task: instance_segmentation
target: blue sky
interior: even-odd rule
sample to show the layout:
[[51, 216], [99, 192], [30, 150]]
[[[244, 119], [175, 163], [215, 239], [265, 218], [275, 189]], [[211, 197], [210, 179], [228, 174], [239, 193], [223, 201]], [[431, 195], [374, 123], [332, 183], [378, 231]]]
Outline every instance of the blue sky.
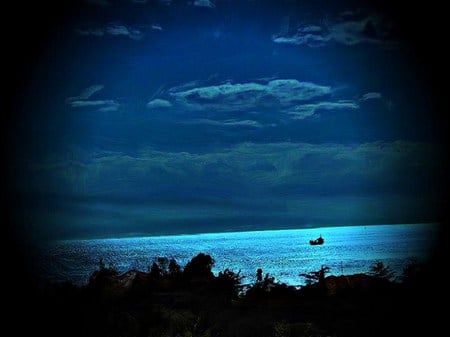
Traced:
[[395, 18], [381, 8], [351, 1], [333, 3], [284, 1], [120, 1], [93, 0], [74, 2], [69, 12], [53, 26], [27, 74], [15, 136], [17, 159], [10, 166], [17, 174], [13, 185], [25, 202], [20, 217], [25, 230], [40, 238], [62, 238], [308, 227], [320, 225], [401, 223], [437, 221], [442, 196], [438, 190], [442, 180], [440, 132], [431, 90], [414, 50]]

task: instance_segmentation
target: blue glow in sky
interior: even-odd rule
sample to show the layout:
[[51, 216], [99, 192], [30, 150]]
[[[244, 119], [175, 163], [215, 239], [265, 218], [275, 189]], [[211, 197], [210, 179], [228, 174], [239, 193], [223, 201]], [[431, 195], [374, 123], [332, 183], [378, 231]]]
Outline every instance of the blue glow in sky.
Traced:
[[41, 238], [58, 238], [290, 228], [319, 225], [403, 223], [437, 221], [442, 196], [439, 192], [442, 155], [436, 110], [430, 88], [411, 43], [391, 12], [359, 2], [251, 1], [105, 1], [74, 1], [61, 18], [50, 25], [22, 76], [23, 85], [14, 132], [15, 159], [9, 168], [16, 173], [13, 185], [21, 199], [20, 220], [24, 229]]

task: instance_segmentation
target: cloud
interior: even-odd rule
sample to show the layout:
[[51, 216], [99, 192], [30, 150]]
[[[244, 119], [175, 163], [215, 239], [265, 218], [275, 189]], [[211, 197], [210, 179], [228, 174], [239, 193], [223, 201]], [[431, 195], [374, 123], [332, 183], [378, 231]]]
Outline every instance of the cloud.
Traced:
[[435, 173], [439, 167], [439, 151], [433, 144], [412, 142], [396, 141], [346, 145], [342, 144], [275, 143], [256, 144], [244, 143], [236, 146], [207, 153], [165, 152], [146, 147], [133, 155], [117, 152], [72, 152], [66, 156], [53, 156], [38, 164], [24, 165], [28, 171], [22, 181], [24, 188], [54, 195], [69, 195], [133, 197], [188, 197], [200, 193], [206, 197], [232, 196], [236, 197], [268, 195], [275, 196], [327, 194], [348, 194], [352, 195], [368, 193], [395, 194], [410, 193], [420, 195], [436, 185]]
[[105, 32], [111, 35], [123, 35], [127, 36], [130, 34], [128, 28], [122, 25], [116, 24], [108, 26], [105, 28]]
[[371, 92], [364, 94], [360, 99], [361, 101], [365, 101], [375, 99], [382, 99], [382, 97], [381, 93], [377, 92]]
[[[161, 88], [153, 95], [151, 100], [146, 106], [151, 109], [162, 109], [170, 107], [171, 114], [166, 117], [177, 116], [178, 122], [190, 124], [199, 124], [199, 120], [205, 124], [225, 126], [238, 125], [253, 127], [261, 127], [272, 126], [292, 120], [302, 120], [312, 116], [321, 111], [328, 110], [355, 110], [359, 108], [358, 102], [351, 100], [332, 100], [336, 95], [336, 90], [330, 86], [309, 82], [303, 82], [296, 79], [277, 79], [272, 78], [240, 83], [232, 83], [231, 80], [221, 84], [202, 85], [200, 79], [166, 89]], [[186, 115], [187, 111], [192, 112]]]
[[195, 98], [207, 100], [213, 100], [222, 97], [230, 97], [236, 94], [244, 93], [249, 92], [255, 93], [264, 91], [265, 89], [263, 85], [255, 83], [251, 83], [235, 84], [229, 83], [225, 84], [203, 87], [198, 87], [184, 91], [178, 91], [172, 94], [173, 97], [184, 99], [195, 99]]
[[196, 87], [186, 90], [177, 90], [169, 89], [169, 95], [177, 106], [181, 106], [186, 109], [195, 110], [212, 110], [226, 112], [240, 110], [254, 110], [260, 108], [270, 108], [275, 110], [301, 102], [316, 99], [330, 94], [332, 91], [331, 87], [316, 84], [309, 82], [300, 82], [294, 79], [276, 79], [264, 84], [252, 82], [234, 84], [230, 83], [200, 87]]
[[152, 30], [157, 31], [161, 31], [163, 30], [161, 26], [158, 24], [152, 24], [151, 27]]
[[373, 14], [362, 16], [358, 13], [346, 12], [345, 15], [340, 15], [336, 18], [327, 20], [319, 24], [303, 24], [298, 27], [294, 33], [286, 32], [286, 30], [280, 32], [272, 37], [273, 42], [282, 44], [301, 45], [305, 45], [311, 47], [320, 47], [333, 43], [350, 46], [364, 43], [368, 44], [391, 45], [395, 45], [392, 32], [392, 24], [380, 15]]
[[267, 85], [269, 94], [273, 95], [279, 100], [281, 104], [289, 104], [293, 102], [310, 100], [315, 98], [320, 97], [327, 95], [331, 93], [331, 87], [327, 86], [319, 85], [309, 82], [300, 82], [294, 79], [278, 79], [270, 81]]
[[257, 121], [251, 120], [240, 120], [234, 119], [222, 120], [200, 119], [194, 119], [196, 120], [192, 120], [185, 122], [188, 124], [202, 124], [215, 126], [226, 127], [243, 127], [256, 128], [260, 128], [264, 127], [262, 124]]
[[120, 23], [114, 22], [102, 27], [94, 26], [95, 27], [79, 28], [75, 29], [75, 31], [78, 35], [85, 36], [90, 36], [99, 38], [107, 35], [114, 36], [122, 36], [127, 37], [133, 40], [140, 40], [144, 37], [144, 33], [138, 29], [134, 28], [128, 27]]
[[68, 103], [71, 108], [93, 108], [91, 107], [98, 108], [97, 112], [98, 111], [106, 112], [109, 111], [116, 111], [120, 108], [120, 104], [113, 100], [75, 100]]
[[83, 90], [80, 94], [80, 95], [73, 97], [69, 97], [67, 100], [68, 102], [73, 101], [87, 100], [88, 99], [93, 95], [104, 88], [104, 85], [102, 84], [95, 84], [97, 85], [93, 85]]
[[203, 7], [214, 8], [215, 6], [215, 5], [212, 1], [208, 0], [196, 0], [193, 2], [193, 6], [199, 7]]
[[90, 107], [95, 106], [93, 107], [108, 105], [112, 104], [115, 102], [112, 100], [101, 100], [93, 101], [86, 100], [82, 101], [71, 101], [69, 105], [73, 108], [86, 107]]
[[299, 33], [291, 36], [274, 36], [272, 39], [273, 42], [282, 44], [301, 45], [306, 45], [310, 47], [318, 47], [326, 45], [332, 38], [329, 36], [324, 36], [317, 34], [313, 34], [309, 33], [305, 34]]
[[113, 102], [99, 108], [97, 111], [102, 112], [114, 112], [119, 110], [120, 106], [121, 105], [115, 102]]
[[322, 27], [315, 25], [311, 25], [307, 26], [301, 27], [298, 29], [299, 32], [304, 33], [317, 33], [322, 31], [323, 30]]
[[119, 35], [126, 36], [134, 40], [138, 40], [142, 39], [143, 35], [143, 34], [140, 30], [134, 29], [129, 28], [121, 24], [109, 24], [105, 29], [106, 33], [112, 35]]
[[359, 108], [358, 104], [352, 101], [347, 102], [323, 102], [308, 104], [298, 105], [293, 108], [287, 112], [289, 115], [293, 116], [293, 119], [301, 120], [306, 118], [312, 116], [321, 110], [354, 110]]
[[[248, 126], [260, 127], [260, 125], [271, 126], [280, 121], [295, 120], [301, 120], [312, 116], [322, 110], [354, 110], [359, 108], [358, 102], [351, 100], [341, 100], [335, 101], [331, 100], [335, 94], [335, 90], [330, 86], [307, 82], [302, 82], [295, 79], [273, 79], [239, 83], [228, 82], [219, 84], [202, 86], [199, 80], [193, 81], [164, 90], [159, 90], [157, 96], [161, 97], [148, 102], [148, 108], [157, 108], [172, 107], [171, 111], [175, 113], [180, 112], [177, 116], [183, 121], [187, 118], [187, 122], [192, 124], [192, 116], [196, 119], [196, 125], [201, 119], [204, 124], [207, 120], [212, 125], [225, 125], [224, 121], [228, 120], [230, 125], [244, 124]], [[250, 123], [254, 116], [259, 115], [265, 111], [270, 112], [264, 122], [258, 121], [258, 126], [255, 121]], [[185, 115], [186, 110], [196, 114]]]
[[154, 99], [147, 103], [146, 107], [150, 109], [154, 109], [167, 108], [172, 107], [172, 105], [169, 101], [161, 99]]
[[[125, 233], [138, 228], [148, 230], [154, 226], [161, 231], [161, 224], [182, 233], [187, 227], [176, 227], [175, 218], [194, 230], [229, 229], [230, 223], [237, 228], [262, 221], [271, 226], [275, 223], [302, 225], [317, 220], [327, 223], [359, 222], [363, 219], [372, 222], [420, 221], [432, 219], [436, 203], [433, 198], [440, 186], [441, 154], [434, 144], [397, 141], [359, 144], [257, 143], [242, 143], [233, 147], [217, 149], [209, 152], [167, 152], [149, 148], [142, 148], [130, 152], [87, 150], [73, 148], [65, 154], [56, 153], [22, 165], [21, 176], [18, 182], [18, 191], [31, 198], [55, 202], [58, 207], [41, 209], [42, 220], [47, 230], [49, 221], [59, 226], [61, 221], [85, 228], [87, 223], [91, 231], [96, 231], [96, 225], [112, 220]], [[107, 207], [94, 219], [91, 212], [78, 206], [97, 208], [102, 206]], [[124, 210], [123, 221], [117, 221], [117, 213]], [[200, 218], [206, 219], [200, 226]]]
[[104, 30], [101, 28], [94, 28], [82, 29], [78, 28], [74, 31], [79, 35], [84, 36], [103, 37], [105, 34]]
[[79, 109], [96, 108], [96, 111], [103, 112], [109, 112], [116, 111], [120, 108], [120, 104], [113, 100], [94, 100], [90, 99], [93, 95], [100, 91], [104, 88], [104, 84], [98, 84], [85, 88], [78, 96], [70, 97], [66, 98], [66, 104], [70, 107], [74, 109]]
[[200, 81], [198, 80], [194, 80], [171, 88], [167, 91], [170, 93], [175, 93], [188, 90], [199, 86], [200, 85]]

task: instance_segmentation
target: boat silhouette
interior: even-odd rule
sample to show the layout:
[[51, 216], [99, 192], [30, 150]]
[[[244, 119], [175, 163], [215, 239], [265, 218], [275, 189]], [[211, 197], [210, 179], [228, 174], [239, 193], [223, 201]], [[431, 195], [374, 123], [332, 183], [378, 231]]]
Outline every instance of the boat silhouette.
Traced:
[[322, 245], [324, 242], [324, 240], [320, 234], [319, 238], [315, 239], [316, 240], [311, 240], [309, 241], [310, 245]]

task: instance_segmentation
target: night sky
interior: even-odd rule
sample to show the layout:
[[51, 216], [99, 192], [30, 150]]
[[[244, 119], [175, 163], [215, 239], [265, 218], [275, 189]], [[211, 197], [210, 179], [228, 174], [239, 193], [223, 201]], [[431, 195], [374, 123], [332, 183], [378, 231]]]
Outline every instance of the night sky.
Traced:
[[444, 88], [432, 77], [440, 73], [439, 62], [444, 59], [438, 24], [431, 19], [438, 9], [394, 8], [357, 1], [169, 1], [122, 1], [93, 0], [62, 2], [50, 14], [43, 3], [25, 9], [18, 5], [13, 14], [20, 32], [9, 26], [11, 46], [6, 53], [10, 59], [3, 65], [12, 72], [7, 100], [9, 109], [4, 136], [6, 163], [11, 219], [17, 232], [36, 239], [145, 235], [342, 225], [431, 222], [441, 220], [446, 178], [443, 170]]

